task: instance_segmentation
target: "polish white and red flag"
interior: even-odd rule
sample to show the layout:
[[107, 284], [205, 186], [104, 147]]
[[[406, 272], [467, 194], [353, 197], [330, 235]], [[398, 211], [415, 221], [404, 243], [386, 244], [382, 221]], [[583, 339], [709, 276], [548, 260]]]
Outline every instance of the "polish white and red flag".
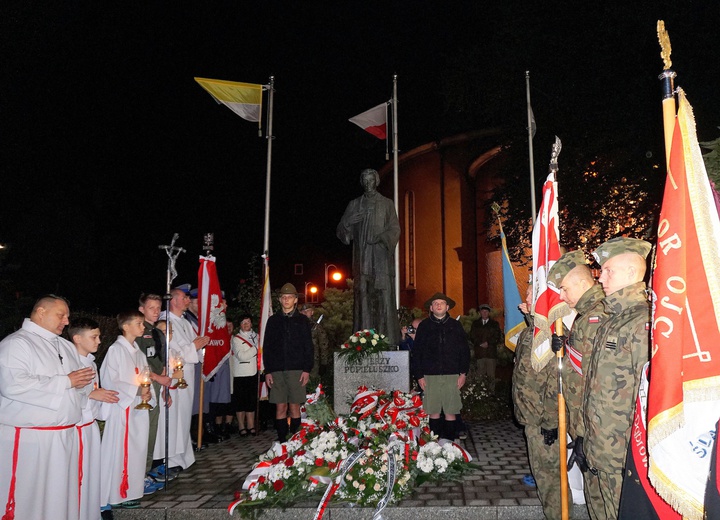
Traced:
[[[703, 519], [703, 502], [712, 452], [717, 439], [716, 424], [720, 415], [720, 261], [720, 220], [713, 191], [707, 175], [696, 133], [694, 115], [684, 93], [681, 89], [678, 95], [679, 107], [675, 124], [664, 196], [658, 225], [657, 258], [653, 276], [653, 313], [647, 420], [650, 482], [661, 496], [687, 519]], [[715, 495], [720, 487], [720, 482], [709, 482]], [[710, 514], [704, 518], [718, 518]]]
[[533, 368], [537, 371], [541, 370], [550, 360], [554, 355], [550, 346], [552, 334], [555, 330], [555, 320], [571, 314], [569, 307], [560, 298], [558, 289], [547, 284], [548, 273], [557, 260], [562, 256], [560, 248], [557, 185], [555, 173], [552, 168], [542, 188], [542, 201], [538, 216], [534, 225], [532, 238], [533, 264], [532, 282], [534, 307], [534, 329], [533, 348], [531, 361]]
[[226, 306], [219, 283], [216, 266], [215, 256], [200, 257], [200, 265], [198, 273], [198, 306], [199, 336], [206, 336], [211, 339], [205, 348], [203, 367], [203, 376], [206, 381], [213, 377], [222, 365], [230, 358], [230, 335], [227, 327]]
[[355, 124], [369, 133], [380, 139], [386, 139], [387, 135], [387, 103], [383, 103], [375, 107], [356, 116], [349, 119], [349, 121]]

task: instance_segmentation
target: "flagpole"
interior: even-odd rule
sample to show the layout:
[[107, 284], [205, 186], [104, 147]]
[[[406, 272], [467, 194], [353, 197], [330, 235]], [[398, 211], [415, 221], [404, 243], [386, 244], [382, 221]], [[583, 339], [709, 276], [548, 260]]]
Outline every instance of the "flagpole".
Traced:
[[669, 36], [665, 28], [664, 21], [660, 20], [657, 23], [657, 30], [658, 38], [661, 48], [661, 54], [664, 64], [664, 69], [658, 78], [662, 83], [663, 99], [662, 103], [666, 161], [666, 166], [669, 170], [671, 146], [675, 123], [676, 111], [676, 104], [674, 94], [674, 80], [676, 73], [671, 69], [672, 63], [670, 58], [671, 50], [671, 46]]
[[264, 237], [263, 249], [264, 263], [264, 269], [268, 267], [269, 244], [270, 199], [271, 179], [272, 143], [274, 138], [273, 133], [273, 111], [274, 89], [274, 76], [270, 76], [269, 85], [267, 85], [268, 95], [268, 112], [267, 135], [266, 187], [265, 208]]
[[533, 222], [537, 215], [536, 206], [535, 181], [534, 178], [534, 159], [533, 144], [532, 121], [532, 113], [530, 93], [530, 74], [527, 70], [525, 74], [526, 80], [526, 91], [527, 109], [528, 133], [529, 155], [530, 187], [531, 197], [531, 209]]
[[[392, 105], [393, 127], [393, 171], [394, 193], [394, 203], [396, 214], [399, 213], [398, 190], [398, 135], [397, 96], [397, 74], [393, 75], [393, 98]], [[399, 309], [400, 305], [400, 279], [399, 256], [399, 241], [395, 247], [395, 284], [396, 308]]]
[[[569, 498], [567, 461], [567, 451], [566, 440], [567, 436], [566, 413], [566, 405], [564, 395], [562, 373], [564, 349], [560, 349], [556, 354], [557, 359], [558, 381], [558, 410], [559, 414], [558, 421], [558, 437], [561, 486], [561, 516], [562, 520], [567, 520], [569, 517], [568, 497]], [[565, 328], [561, 317], [555, 321], [556, 334], [561, 337]]]
[[[567, 451], [566, 440], [567, 436], [566, 415], [566, 407], [564, 394], [562, 374], [564, 349], [562, 349], [556, 353], [557, 363], [558, 405], [558, 442], [560, 470], [561, 502], [561, 516], [562, 520], [568, 520], [569, 516], [569, 510], [568, 505], [569, 497], [567, 463]], [[555, 179], [557, 182], [558, 158], [562, 147], [560, 139], [556, 136], [554, 144], [549, 168], [555, 175]], [[562, 336], [564, 327], [562, 317], [555, 320], [555, 334]]]
[[[263, 293], [261, 297], [261, 313], [259, 326], [262, 322], [264, 309], [262, 304], [265, 298], [265, 285], [269, 283], [269, 226], [270, 212], [271, 178], [272, 144], [274, 138], [273, 133], [274, 86], [274, 76], [270, 76], [269, 80], [268, 91], [268, 112], [267, 135], [268, 144], [267, 149], [265, 216], [263, 252], [262, 256], [263, 260]], [[259, 411], [260, 401], [260, 395], [263, 383], [262, 375], [258, 369], [257, 398], [255, 416], [255, 422], [258, 432], [260, 424], [260, 415]], [[264, 333], [259, 327], [258, 341], [262, 343]], [[265, 304], [270, 305], [269, 300]]]

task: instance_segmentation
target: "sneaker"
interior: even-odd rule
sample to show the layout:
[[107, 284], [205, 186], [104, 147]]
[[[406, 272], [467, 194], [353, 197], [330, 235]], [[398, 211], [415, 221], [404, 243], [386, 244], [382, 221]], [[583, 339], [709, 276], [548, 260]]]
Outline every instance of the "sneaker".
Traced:
[[[163, 481], [164, 483], [166, 470], [165, 463], [152, 469], [147, 475], [153, 479], [158, 482]], [[177, 476], [179, 472], [177, 472], [171, 469], [171, 470], [167, 472], [167, 480], [170, 481], [174, 480]]]
[[144, 481], [144, 495], [149, 495], [154, 493], [163, 487], [164, 487], [164, 483], [156, 482], [152, 477], [146, 477]]
[[534, 478], [531, 474], [527, 474], [529, 475], [524, 476], [522, 480], [524, 484], [529, 486], [536, 487], [536, 483]]
[[135, 509], [140, 508], [140, 501], [138, 500], [131, 500], [117, 504], [110, 504], [111, 508], [114, 509]]

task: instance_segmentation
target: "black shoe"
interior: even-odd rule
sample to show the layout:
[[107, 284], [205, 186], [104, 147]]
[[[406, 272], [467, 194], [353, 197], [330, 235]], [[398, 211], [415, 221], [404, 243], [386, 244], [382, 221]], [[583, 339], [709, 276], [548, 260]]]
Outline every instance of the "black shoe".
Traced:
[[219, 443], [221, 439], [216, 436], [213, 430], [213, 426], [209, 423], [206, 423], [205, 426], [202, 437], [204, 441], [210, 444], [214, 444]]
[[226, 435], [226, 431], [223, 426], [219, 424], [215, 424], [213, 431], [216, 436], [221, 442], [230, 439], [229, 435]]
[[104, 520], [114, 520], [113, 511], [110, 509], [106, 510], [101, 510], [101, 519]]

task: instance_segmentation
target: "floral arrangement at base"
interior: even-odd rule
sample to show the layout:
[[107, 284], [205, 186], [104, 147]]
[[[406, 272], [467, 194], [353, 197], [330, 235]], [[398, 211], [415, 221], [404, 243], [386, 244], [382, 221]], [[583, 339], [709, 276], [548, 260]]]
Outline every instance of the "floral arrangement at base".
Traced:
[[[303, 417], [301, 429], [285, 443], [275, 443], [269, 451], [261, 456], [228, 509], [231, 515], [237, 510], [243, 517], [255, 517], [269, 507], [286, 507], [300, 501], [319, 500], [314, 520], [320, 520], [330, 502], [347, 502], [376, 508], [376, 515], [386, 506], [397, 502], [410, 494], [416, 486], [428, 480], [455, 480], [474, 467], [470, 463], [471, 457], [465, 450], [449, 441], [437, 439], [429, 430], [421, 398], [417, 395], [394, 391], [390, 392], [360, 387], [348, 415], [337, 417], [323, 424], [307, 417]], [[315, 393], [308, 396], [307, 407], [313, 407], [314, 416], [326, 416], [329, 406], [324, 407], [325, 398], [319, 386]]]
[[512, 406], [510, 392], [507, 384], [503, 385], [501, 381], [497, 383], [498, 395], [490, 391], [484, 378], [480, 380], [472, 371], [468, 376], [468, 383], [462, 388], [461, 395], [463, 406], [463, 417], [473, 420], [491, 420], [507, 418], [512, 418]]
[[340, 346], [339, 357], [343, 358], [348, 362], [359, 362], [371, 355], [386, 351], [391, 350], [391, 345], [389, 344], [385, 335], [378, 333], [373, 329], [366, 329], [356, 332], [351, 335], [346, 342]]

